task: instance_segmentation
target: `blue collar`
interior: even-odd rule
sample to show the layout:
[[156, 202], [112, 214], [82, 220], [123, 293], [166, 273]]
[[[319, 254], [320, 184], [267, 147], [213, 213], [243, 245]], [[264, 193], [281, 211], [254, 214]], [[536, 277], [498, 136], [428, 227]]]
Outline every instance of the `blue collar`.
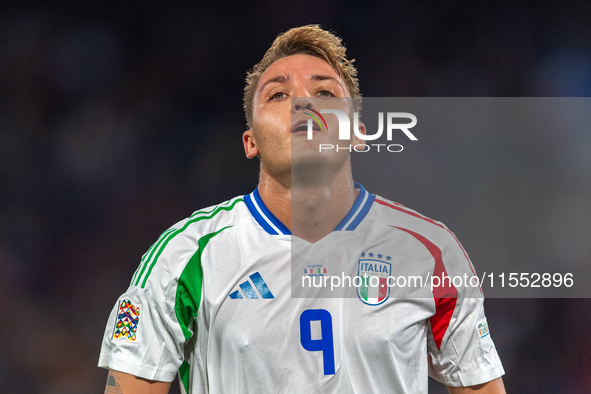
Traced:
[[[261, 227], [271, 235], [291, 235], [290, 231], [284, 224], [277, 219], [265, 205], [261, 198], [257, 188], [251, 194], [244, 196], [244, 200], [250, 212]], [[354, 231], [367, 214], [376, 196], [367, 192], [361, 184], [355, 182], [355, 188], [360, 191], [353, 205], [345, 217], [339, 222], [334, 231]]]

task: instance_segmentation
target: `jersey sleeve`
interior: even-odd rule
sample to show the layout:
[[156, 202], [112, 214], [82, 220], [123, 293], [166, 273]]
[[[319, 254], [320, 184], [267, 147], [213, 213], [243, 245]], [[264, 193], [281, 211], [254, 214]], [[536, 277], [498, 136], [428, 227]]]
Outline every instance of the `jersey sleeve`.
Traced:
[[448, 242], [442, 249], [442, 258], [447, 274], [451, 279], [456, 278], [456, 284], [460, 283], [459, 276], [463, 285], [455, 286], [458, 295], [450, 299], [437, 299], [436, 290], [434, 295], [436, 305], [444, 310], [437, 314], [429, 320], [428, 345], [429, 375], [436, 380], [448, 386], [457, 387], [465, 387], [485, 383], [504, 375], [504, 370], [492, 339], [484, 311], [483, 303], [484, 298], [475, 278], [476, 274], [464, 250], [453, 234], [449, 232]]
[[98, 366], [124, 372], [139, 377], [151, 380], [170, 382], [174, 379], [184, 359], [184, 348], [195, 332], [193, 324], [199, 308], [201, 292], [200, 254], [197, 247], [185, 237], [179, 236], [165, 242], [159, 241], [148, 252], [139, 267], [128, 289], [117, 301], [109, 317], [104, 334]]

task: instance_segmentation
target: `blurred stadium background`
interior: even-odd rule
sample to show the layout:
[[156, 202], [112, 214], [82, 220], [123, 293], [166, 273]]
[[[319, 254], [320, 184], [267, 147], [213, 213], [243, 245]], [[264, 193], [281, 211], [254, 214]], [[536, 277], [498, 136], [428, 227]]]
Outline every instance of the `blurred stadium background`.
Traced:
[[[388, 1], [367, 7], [353, 1], [324, 1], [288, 4], [276, 1], [175, 5], [152, 1], [139, 3], [4, 1], [0, 5], [0, 391], [7, 393], [102, 393], [107, 373], [96, 366], [105, 321], [117, 297], [125, 290], [142, 254], [164, 230], [193, 211], [251, 191], [257, 185], [257, 162], [245, 159], [239, 137], [246, 127], [241, 102], [244, 75], [258, 61], [278, 33], [302, 24], [319, 23], [342, 37], [358, 68], [364, 96], [590, 96], [591, 90], [591, 3], [583, 1], [511, 2], [474, 1], [467, 6], [444, 2]], [[467, 203], [466, 210], [494, 219], [501, 210], [510, 221], [494, 220], [483, 229], [474, 228], [474, 221], [457, 219], [457, 206], [429, 204], [433, 191], [405, 186], [404, 197], [387, 196], [448, 224], [464, 243], [478, 269], [478, 258], [499, 247], [506, 258], [521, 258], [531, 253], [571, 264], [591, 263], [591, 131], [583, 130], [578, 134], [516, 136], [509, 153], [490, 162], [506, 169], [482, 180], [482, 197]], [[507, 372], [505, 383], [509, 393], [586, 393], [591, 385], [591, 300], [585, 299], [490, 299], [485, 302], [491, 330]], [[461, 195], [464, 178], [457, 176], [457, 161], [446, 168], [431, 169], [427, 160], [420, 168], [393, 168], [412, 181], [413, 171], [438, 171], [449, 178], [447, 196]], [[491, 146], [508, 143], [501, 134], [489, 138]], [[477, 167], [462, 166], [463, 171], [477, 171]], [[433, 393], [446, 392], [433, 384]]]

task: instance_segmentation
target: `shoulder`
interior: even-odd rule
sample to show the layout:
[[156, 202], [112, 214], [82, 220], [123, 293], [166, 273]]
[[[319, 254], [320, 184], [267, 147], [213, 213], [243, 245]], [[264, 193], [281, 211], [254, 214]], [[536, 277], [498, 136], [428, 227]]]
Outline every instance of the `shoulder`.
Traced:
[[176, 237], [193, 239], [198, 241], [202, 237], [219, 231], [226, 228], [235, 226], [241, 222], [245, 218], [248, 213], [248, 209], [245, 204], [244, 200], [244, 196], [238, 196], [222, 203], [198, 210], [188, 217], [180, 221], [171, 227], [167, 232], [171, 232], [169, 238], [176, 238]]
[[387, 225], [393, 227], [401, 227], [418, 231], [422, 233], [437, 235], [438, 234], [442, 235], [451, 233], [447, 227], [441, 222], [428, 217], [418, 212], [399, 203], [391, 201], [376, 194], [372, 209], [375, 210], [381, 220]]
[[445, 265], [452, 268], [455, 266], [463, 271], [468, 269], [473, 275], [475, 272], [472, 263], [467, 253], [453, 232], [443, 223], [423, 215], [414, 210], [379, 196], [376, 195], [372, 209], [376, 212], [379, 219], [387, 226], [395, 230], [405, 233], [405, 236], [415, 240], [426, 248], [435, 259], [442, 258]]
[[190, 216], [178, 222], [161, 234], [157, 240], [142, 257], [141, 263], [133, 277], [131, 285], [144, 287], [148, 281], [161, 279], [174, 280], [178, 278], [188, 263], [207, 243], [210, 239], [221, 234], [225, 231], [237, 226], [248, 217], [248, 209], [245, 204], [243, 196], [238, 196], [222, 203], [196, 211]]

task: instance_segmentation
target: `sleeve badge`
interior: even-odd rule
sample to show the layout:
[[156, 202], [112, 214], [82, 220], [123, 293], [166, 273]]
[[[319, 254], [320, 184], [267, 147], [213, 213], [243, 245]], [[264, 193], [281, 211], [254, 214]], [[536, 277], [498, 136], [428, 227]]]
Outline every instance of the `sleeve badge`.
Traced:
[[489, 336], [490, 332], [489, 329], [488, 324], [485, 320], [484, 322], [479, 324], [478, 327], [478, 333], [480, 337], [481, 340], [486, 337]]
[[132, 301], [128, 299], [124, 299], [120, 301], [117, 313], [114, 332], [113, 339], [120, 339], [124, 338], [132, 342], [137, 342], [138, 338], [138, 330], [140, 319], [140, 304], [134, 305]]

